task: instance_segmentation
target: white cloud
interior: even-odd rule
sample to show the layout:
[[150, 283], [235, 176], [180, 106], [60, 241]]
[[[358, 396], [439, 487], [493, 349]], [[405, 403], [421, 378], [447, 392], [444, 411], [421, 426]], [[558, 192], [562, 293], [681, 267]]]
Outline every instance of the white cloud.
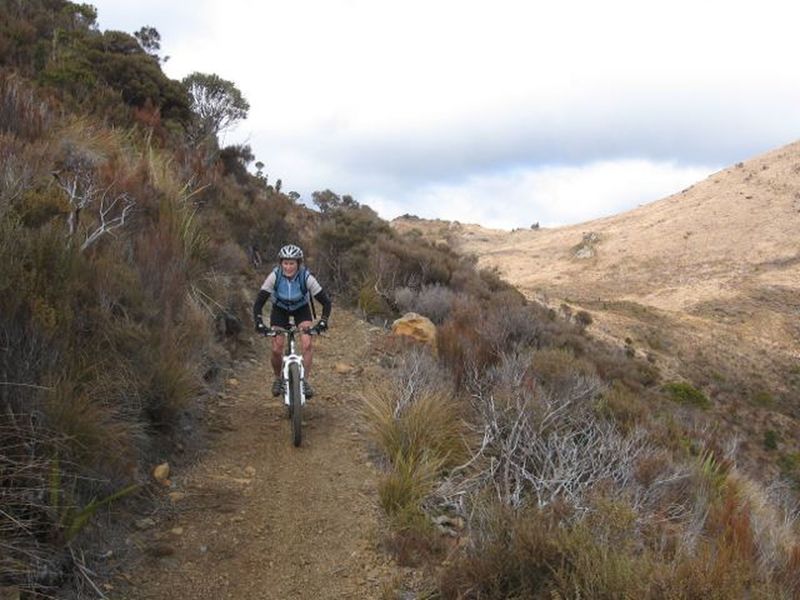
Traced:
[[378, 196], [368, 197], [365, 202], [391, 219], [407, 212], [428, 218], [453, 219], [458, 214], [458, 220], [499, 228], [528, 227], [537, 221], [543, 226], [556, 226], [611, 215], [645, 202], [656, 200], [708, 176], [714, 169], [707, 167], [683, 167], [673, 163], [658, 163], [642, 160], [599, 161], [578, 167], [550, 166], [520, 169], [489, 175], [473, 176], [455, 184], [432, 184], [414, 190], [399, 201]]
[[[308, 197], [311, 191], [328, 187], [366, 202], [413, 213], [421, 198], [444, 201], [454, 219], [503, 221], [508, 215], [486, 213], [494, 197], [509, 193], [525, 211], [522, 221], [573, 222], [661, 197], [710, 172], [708, 166], [730, 164], [800, 137], [800, 78], [795, 76], [795, 29], [800, 17], [800, 3], [764, 0], [758, 6], [739, 0], [641, 2], [632, 0], [541, 2], [518, 0], [408, 0], [402, 3], [373, 0], [310, 0], [302, 2], [207, 0], [182, 4], [143, 0], [131, 8], [111, 0], [98, 1], [101, 25], [131, 31], [146, 23], [162, 31], [167, 74], [178, 79], [192, 71], [214, 72], [235, 82], [251, 103], [250, 117], [226, 141], [248, 141], [272, 178]], [[552, 214], [544, 211], [545, 196], [575, 203]], [[594, 193], [577, 188], [589, 180], [596, 182]]]

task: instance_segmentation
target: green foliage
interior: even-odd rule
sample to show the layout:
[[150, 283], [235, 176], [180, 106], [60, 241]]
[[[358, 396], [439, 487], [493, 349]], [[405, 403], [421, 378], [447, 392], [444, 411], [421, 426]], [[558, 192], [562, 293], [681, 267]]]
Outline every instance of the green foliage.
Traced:
[[312, 200], [322, 214], [326, 214], [338, 210], [358, 209], [360, 205], [351, 196], [347, 195], [339, 196], [327, 188], [326, 190], [320, 191], [316, 191], [312, 193]]
[[314, 245], [316, 255], [325, 262], [318, 263], [316, 267], [327, 287], [353, 302], [357, 301], [358, 293], [367, 282], [374, 279], [370, 270], [370, 261], [371, 249], [380, 237], [392, 235], [389, 226], [371, 208], [347, 201], [330, 200], [318, 229]]
[[70, 542], [84, 528], [99, 509], [127, 496], [136, 491], [141, 487], [137, 484], [130, 485], [102, 498], [95, 498], [83, 507], [75, 506], [71, 497], [70, 489], [63, 489], [62, 467], [60, 459], [57, 454], [51, 462], [48, 489], [50, 508], [55, 514], [54, 518], [59, 528], [65, 542]]
[[190, 105], [195, 117], [193, 125], [192, 135], [195, 140], [203, 140], [210, 136], [215, 136], [246, 118], [250, 107], [248, 102], [233, 82], [223, 79], [217, 75], [195, 72], [183, 78], [182, 83], [189, 95]]
[[777, 450], [778, 446], [779, 437], [776, 431], [771, 429], [769, 429], [764, 432], [763, 445], [765, 449], [770, 450]]
[[136, 38], [126, 33], [114, 31], [99, 32], [96, 28], [96, 11], [92, 6], [56, 0], [33, 0], [25, 3], [5, 1], [3, 9], [4, 19], [0, 20], [0, 62], [36, 80], [60, 96], [70, 107], [112, 118], [126, 123], [130, 121], [130, 112], [119, 108], [152, 106], [158, 111], [160, 119], [185, 124], [190, 121], [190, 108], [186, 92], [179, 82], [171, 80], [161, 71], [158, 58], [149, 54], [157, 40], [157, 31], [143, 27], [146, 50]]
[[777, 463], [782, 477], [786, 478], [793, 486], [795, 490], [800, 491], [800, 452], [794, 451], [796, 452], [782, 453], [778, 458]]
[[375, 287], [368, 282], [359, 290], [357, 307], [362, 313], [368, 317], [382, 317], [387, 319], [392, 317], [392, 311], [386, 300], [376, 291]]
[[250, 177], [246, 166], [253, 162], [255, 158], [249, 145], [233, 145], [223, 148], [220, 152], [219, 159], [222, 164], [224, 175], [233, 175], [237, 182], [242, 185], [247, 184]]
[[710, 401], [704, 393], [688, 383], [684, 382], [671, 382], [664, 385], [662, 389], [672, 400], [681, 404], [692, 406], [703, 409], [708, 409], [711, 405]]
[[758, 406], [766, 408], [771, 408], [776, 405], [776, 401], [774, 397], [770, 392], [765, 390], [762, 390], [755, 393], [752, 398], [753, 403]]
[[161, 37], [157, 29], [151, 26], [142, 26], [134, 35], [142, 49], [151, 56], [152, 56], [158, 59], [158, 53], [161, 48]]
[[597, 406], [597, 410], [600, 415], [612, 421], [624, 432], [629, 432], [647, 421], [647, 412], [646, 407], [642, 400], [626, 387], [617, 382], [612, 388], [604, 392]]
[[[100, 36], [90, 36], [82, 53], [83, 59], [87, 61], [92, 72], [113, 89], [119, 91], [124, 102], [130, 106], [143, 107], [149, 101], [160, 110], [162, 118], [175, 120], [185, 124], [190, 120], [190, 107], [184, 89], [178, 82], [168, 79], [161, 70], [158, 61], [143, 51], [134, 37], [122, 32], [106, 31]], [[76, 56], [71, 56], [72, 62], [79, 62]]]

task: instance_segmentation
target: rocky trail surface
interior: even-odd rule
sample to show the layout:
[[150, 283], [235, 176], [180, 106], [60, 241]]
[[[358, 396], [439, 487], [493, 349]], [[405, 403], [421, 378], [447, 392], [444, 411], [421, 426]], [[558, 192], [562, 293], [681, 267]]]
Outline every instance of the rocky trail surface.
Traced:
[[371, 338], [384, 334], [348, 314], [338, 312], [329, 335], [317, 339], [312, 377], [316, 395], [304, 410], [304, 438], [302, 448], [293, 447], [283, 404], [266, 393], [271, 379], [266, 367], [268, 340], [257, 340], [258, 359], [245, 360], [228, 383], [216, 411], [221, 430], [202, 459], [186, 471], [172, 474], [168, 515], [150, 526], [145, 557], [129, 581], [133, 587], [124, 597], [142, 599], [180, 598], [207, 599], [378, 598], [411, 572], [396, 566], [381, 547], [381, 527], [376, 488], [379, 474], [370, 461], [354, 406], [365, 383], [381, 376], [381, 368], [369, 354]]

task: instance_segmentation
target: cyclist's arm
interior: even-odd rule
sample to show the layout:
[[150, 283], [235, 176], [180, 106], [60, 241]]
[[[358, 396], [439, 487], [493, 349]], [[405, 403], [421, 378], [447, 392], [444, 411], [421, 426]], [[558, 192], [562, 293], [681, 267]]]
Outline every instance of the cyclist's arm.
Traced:
[[307, 286], [308, 290], [315, 300], [317, 300], [322, 306], [323, 310], [321, 319], [328, 320], [331, 312], [332, 304], [329, 295], [324, 290], [315, 277], [311, 274], [309, 274], [307, 280]]
[[253, 313], [254, 321], [258, 321], [259, 318], [261, 318], [264, 305], [268, 300], [271, 294], [267, 290], [261, 289], [258, 294], [253, 307]]
[[275, 273], [271, 272], [264, 281], [255, 301], [253, 308], [253, 313], [254, 321], [258, 321], [262, 314], [263, 308], [270, 296], [273, 292], [276, 278]]
[[329, 319], [332, 307], [332, 303], [329, 296], [325, 290], [321, 290], [316, 294], [314, 295], [314, 299], [318, 301], [322, 306], [322, 319], [327, 320]]

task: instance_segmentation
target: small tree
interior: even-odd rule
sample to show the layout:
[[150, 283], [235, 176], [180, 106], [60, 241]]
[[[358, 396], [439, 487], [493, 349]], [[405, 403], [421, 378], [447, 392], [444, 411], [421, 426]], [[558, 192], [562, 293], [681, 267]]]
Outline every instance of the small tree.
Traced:
[[137, 40], [144, 51], [151, 56], [163, 63], [168, 62], [169, 56], [161, 58], [158, 54], [161, 48], [161, 36], [157, 29], [151, 26], [143, 26], [140, 30], [134, 33], [134, 36]]
[[209, 136], [215, 136], [247, 117], [250, 105], [233, 82], [225, 80], [215, 74], [207, 74], [195, 72], [185, 77], [182, 81], [188, 92], [192, 111], [194, 112], [196, 120], [192, 136], [196, 142]]

